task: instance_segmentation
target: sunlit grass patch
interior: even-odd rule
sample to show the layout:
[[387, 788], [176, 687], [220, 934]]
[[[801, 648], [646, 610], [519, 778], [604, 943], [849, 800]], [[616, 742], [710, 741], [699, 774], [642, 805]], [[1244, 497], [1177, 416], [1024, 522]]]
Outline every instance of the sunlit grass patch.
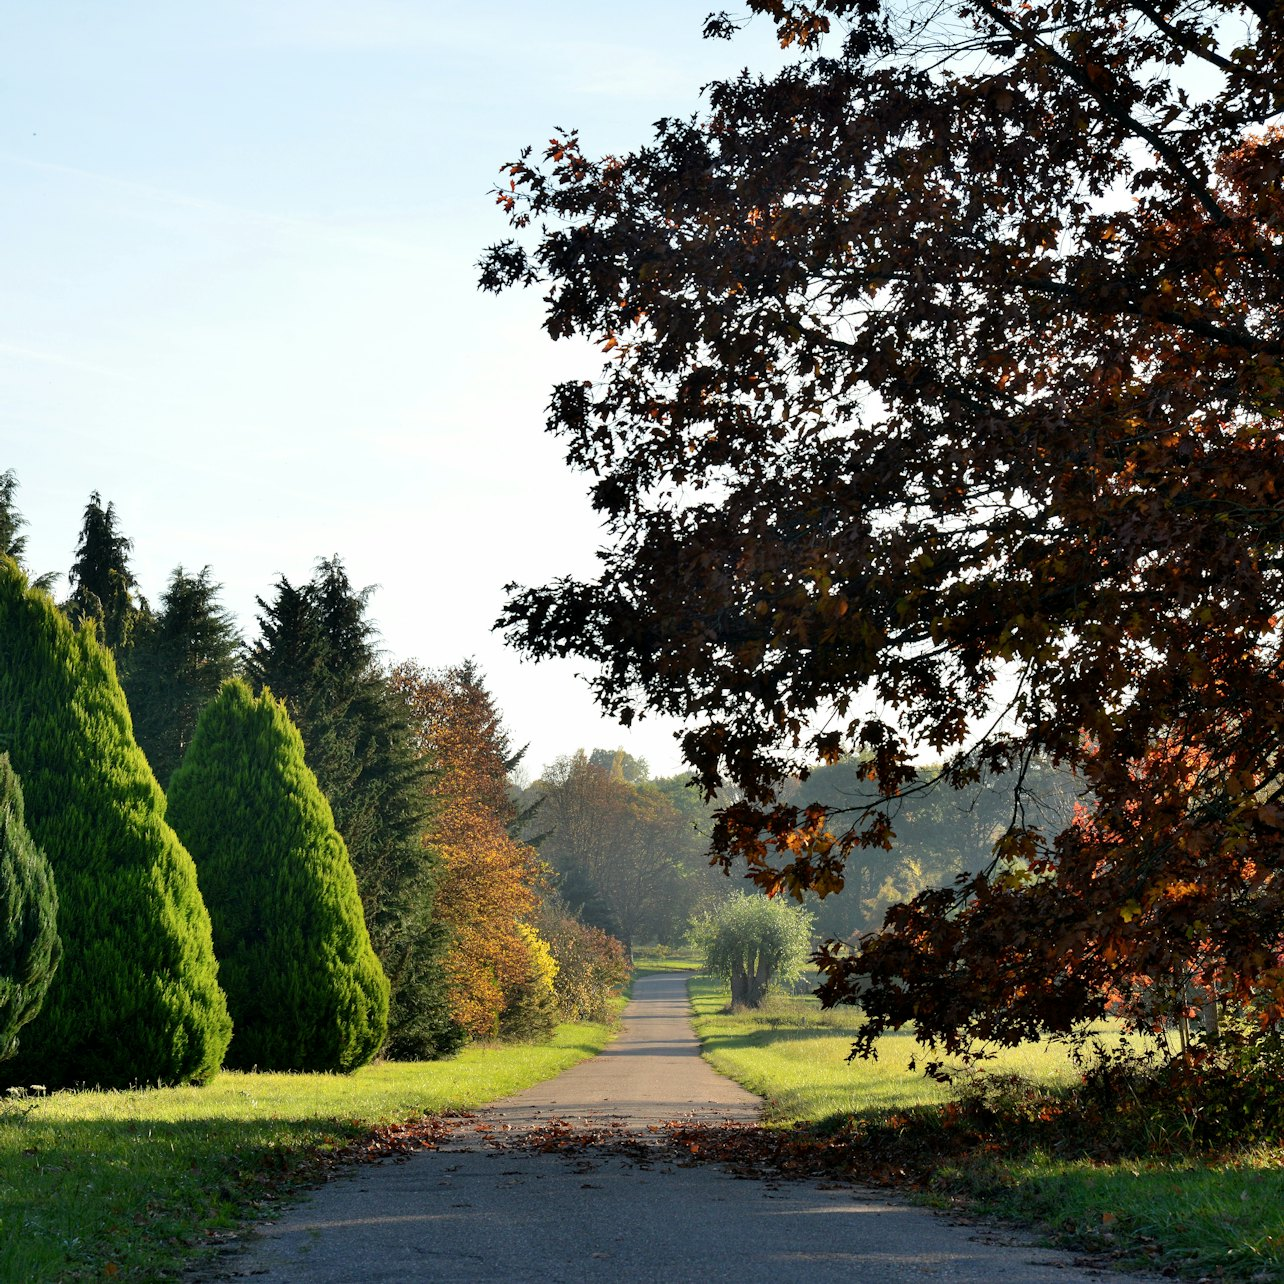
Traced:
[[639, 946], [633, 950], [633, 966], [635, 973], [644, 974], [658, 972], [687, 971], [699, 971], [702, 966], [702, 961], [697, 954], [687, 949], [658, 946]]
[[[697, 977], [689, 987], [705, 1054], [714, 1066], [766, 1099], [768, 1123], [821, 1125], [828, 1134], [850, 1138], [854, 1176], [907, 1176], [939, 1201], [964, 1199], [974, 1208], [1022, 1222], [1043, 1224], [1056, 1241], [1105, 1255], [1122, 1267], [1163, 1271], [1171, 1275], [1257, 1281], [1284, 1281], [1284, 1148], [1259, 1146], [1218, 1157], [1158, 1154], [1119, 1160], [1092, 1153], [1080, 1119], [1057, 1115], [1058, 1094], [1081, 1080], [1065, 1045], [1054, 1040], [1001, 1051], [987, 1064], [989, 1089], [976, 1080], [952, 1089], [907, 1070], [917, 1048], [909, 1034], [887, 1036], [878, 1043], [878, 1061], [845, 1061], [861, 1017], [856, 1009], [821, 1010], [813, 998], [775, 996], [761, 1012], [727, 1012], [728, 991], [715, 981]], [[958, 1094], [995, 1108], [995, 1133], [976, 1131], [986, 1112], [959, 1110]], [[1029, 1111], [1029, 1132], [1022, 1130], [1022, 1109]], [[1119, 1031], [1103, 1029], [1101, 1033], [1117, 1040]]]
[[373, 1127], [450, 1110], [469, 1109], [544, 1080], [601, 1049], [610, 1034], [606, 1025], [562, 1025], [550, 1044], [476, 1046], [441, 1062], [375, 1064], [348, 1075], [222, 1073], [208, 1087], [52, 1094], [29, 1114], [0, 1113], [0, 1280], [31, 1281], [115, 1278], [149, 1280], [173, 1278], [192, 1254], [268, 1206], [315, 1168], [316, 1160], [367, 1135]]
[[[852, 1040], [863, 1018], [856, 1008], [823, 1009], [811, 996], [774, 995], [760, 1011], [727, 1012], [728, 990], [715, 979], [697, 977], [690, 984], [696, 1026], [706, 1058], [719, 1070], [767, 1100], [766, 1118], [773, 1123], [817, 1122], [833, 1116], [869, 1115], [946, 1102], [951, 1090], [908, 1069], [916, 1054], [921, 1065], [922, 1052], [909, 1033], [890, 1035], [879, 1041], [877, 1061], [848, 1061]], [[1050, 1083], [1068, 1081], [1074, 1073], [1065, 1047], [1044, 1042], [999, 1052], [990, 1064], [995, 1069]]]

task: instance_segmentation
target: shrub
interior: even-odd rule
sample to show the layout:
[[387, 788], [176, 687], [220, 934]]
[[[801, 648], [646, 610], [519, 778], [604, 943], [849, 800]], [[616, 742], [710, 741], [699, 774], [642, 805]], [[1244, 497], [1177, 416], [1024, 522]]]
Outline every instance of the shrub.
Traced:
[[628, 980], [630, 971], [623, 944], [598, 928], [586, 926], [560, 906], [546, 904], [541, 911], [539, 929], [558, 968], [554, 982], [554, 998], [559, 1019], [570, 1021], [607, 1021], [611, 1014], [611, 1001]]
[[528, 949], [529, 969], [527, 977], [511, 988], [499, 1020], [499, 1034], [504, 1038], [531, 1042], [549, 1038], [558, 1021], [554, 986], [558, 968], [548, 945], [533, 928], [519, 923], [518, 930]]
[[349, 1072], [373, 1059], [386, 1036], [390, 988], [371, 946], [351, 864], [327, 802], [305, 760], [302, 740], [282, 705], [266, 691], [256, 699], [245, 682], [233, 678], [203, 712], [170, 789], [169, 817], [193, 854], [210, 913], [235, 1030], [226, 1064], [241, 1069]]
[[20, 1050], [2, 1069], [6, 1083], [125, 1087], [137, 1083], [205, 1082], [217, 1072], [232, 1031], [214, 954], [210, 926], [190, 857], [164, 818], [165, 799], [132, 734], [130, 717], [111, 657], [89, 629], [75, 630], [43, 591], [29, 589], [16, 563], [0, 557], [0, 746], [5, 746], [23, 783], [30, 835], [49, 857], [57, 881], [63, 957], [38, 1017], [24, 1028]]
[[773, 984], [791, 981], [803, 972], [810, 954], [812, 917], [803, 907], [757, 894], [744, 894], [730, 899], [715, 910], [693, 920], [690, 931], [693, 945], [704, 957], [706, 971], [729, 981], [733, 1006], [760, 1008]]
[[61, 944], [56, 930], [57, 899], [52, 872], [44, 855], [34, 843], [25, 823], [23, 794], [7, 753], [0, 752], [0, 1061], [16, 1053], [18, 1030], [38, 1014], [61, 957]]

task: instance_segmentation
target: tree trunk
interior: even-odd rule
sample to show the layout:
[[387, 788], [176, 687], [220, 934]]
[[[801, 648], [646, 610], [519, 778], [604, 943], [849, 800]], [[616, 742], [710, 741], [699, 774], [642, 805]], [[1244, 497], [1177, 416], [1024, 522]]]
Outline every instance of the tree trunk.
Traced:
[[1219, 1032], [1218, 1005], [1215, 994], [1210, 994], [1201, 1008], [1201, 1020], [1205, 1034], [1206, 1042], [1210, 1045], [1217, 1041]]
[[731, 977], [731, 1004], [733, 1008], [745, 1006], [752, 1006], [749, 999], [749, 982], [750, 978], [742, 959], [738, 959], [733, 962]]
[[759, 1008], [764, 1004], [767, 994], [771, 972], [770, 962], [764, 954], [760, 952], [758, 956], [750, 984], [750, 1007]]

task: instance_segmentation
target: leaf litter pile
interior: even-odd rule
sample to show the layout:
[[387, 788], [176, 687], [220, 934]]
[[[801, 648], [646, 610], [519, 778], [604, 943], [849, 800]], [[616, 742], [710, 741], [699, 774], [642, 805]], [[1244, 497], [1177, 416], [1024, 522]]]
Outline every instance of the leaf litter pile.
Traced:
[[848, 1131], [825, 1134], [811, 1127], [775, 1128], [738, 1121], [696, 1121], [682, 1118], [641, 1128], [623, 1122], [553, 1118], [533, 1125], [492, 1122], [477, 1114], [457, 1112], [379, 1128], [370, 1135], [319, 1155], [318, 1178], [326, 1179], [325, 1170], [357, 1162], [407, 1159], [418, 1150], [466, 1149], [470, 1139], [493, 1149], [578, 1156], [596, 1151], [624, 1157], [645, 1168], [660, 1161], [686, 1167], [712, 1163], [743, 1179], [843, 1180], [924, 1189], [938, 1155], [920, 1144], [896, 1146], [894, 1155], [884, 1149], [886, 1138]]

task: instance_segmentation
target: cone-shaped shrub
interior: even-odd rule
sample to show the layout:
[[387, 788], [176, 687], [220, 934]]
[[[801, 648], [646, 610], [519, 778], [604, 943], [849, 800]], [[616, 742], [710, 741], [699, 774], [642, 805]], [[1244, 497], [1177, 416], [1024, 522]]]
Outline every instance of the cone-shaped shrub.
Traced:
[[38, 1014], [62, 953], [57, 931], [57, 899], [53, 876], [45, 856], [35, 844], [25, 824], [23, 795], [7, 754], [0, 751], [0, 1061], [16, 1053], [18, 1030]]
[[165, 799], [132, 733], [129, 714], [111, 656], [88, 629], [75, 630], [43, 591], [32, 590], [12, 559], [0, 560], [0, 740], [24, 786], [27, 827], [52, 864], [57, 883], [63, 958], [38, 1016], [24, 1028], [16, 1057], [0, 1065], [0, 1081], [15, 1084], [128, 1086], [137, 1083], [204, 1082], [218, 1072], [232, 1026], [218, 978], [208, 915], [200, 895], [192, 860], [164, 819]]
[[169, 819], [193, 854], [214, 927], [214, 938], [236, 1031], [227, 1058], [228, 1067], [273, 1070], [350, 1071], [368, 1062], [380, 1048], [387, 1031], [389, 985], [369, 941], [353, 869], [329, 806], [305, 760], [302, 739], [283, 706], [266, 691], [256, 699], [245, 682], [233, 678], [203, 712], [169, 792]]

